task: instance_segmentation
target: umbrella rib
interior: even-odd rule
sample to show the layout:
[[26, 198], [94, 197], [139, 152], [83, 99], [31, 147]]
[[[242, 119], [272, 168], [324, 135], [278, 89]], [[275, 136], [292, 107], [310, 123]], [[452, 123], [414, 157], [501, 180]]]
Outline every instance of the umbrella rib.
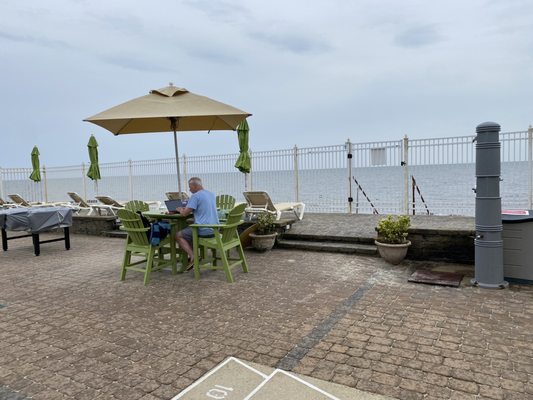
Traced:
[[[216, 116], [216, 118], [220, 120], [227, 126], [232, 130], [234, 131], [237, 129], [235, 128], [234, 128], [222, 118], [220, 116]], [[213, 122], [213, 127], [215, 123], [215, 122]], [[209, 133], [211, 130], [210, 128]], [[216, 121], [216, 119], [214, 120]]]
[[129, 119], [117, 132], [115, 135], [121, 134], [124, 129], [132, 122], [132, 119]]

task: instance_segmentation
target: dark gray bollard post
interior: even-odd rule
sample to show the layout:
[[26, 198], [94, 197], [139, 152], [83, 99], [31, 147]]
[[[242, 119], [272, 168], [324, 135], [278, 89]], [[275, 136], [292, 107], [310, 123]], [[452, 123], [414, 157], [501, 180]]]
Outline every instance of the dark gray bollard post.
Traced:
[[504, 281], [503, 270], [503, 249], [500, 186], [500, 173], [501, 169], [500, 158], [500, 144], [499, 139], [500, 125], [493, 122], [486, 122], [476, 126], [476, 188], [475, 221], [476, 236], [475, 241], [475, 277], [472, 281], [473, 285], [485, 288], [499, 289], [507, 287], [508, 283]]

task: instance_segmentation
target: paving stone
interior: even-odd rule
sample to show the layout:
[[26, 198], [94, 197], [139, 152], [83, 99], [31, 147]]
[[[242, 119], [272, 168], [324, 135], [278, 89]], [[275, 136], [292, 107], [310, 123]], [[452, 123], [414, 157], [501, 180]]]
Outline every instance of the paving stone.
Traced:
[[0, 303], [7, 305], [0, 310], [0, 384], [15, 384], [21, 395], [37, 399], [88, 398], [102, 399], [123, 398], [169, 399], [230, 355], [273, 367], [291, 353], [294, 371], [397, 398], [471, 398], [526, 398], [532, 396], [533, 374], [533, 308], [530, 304], [533, 287], [514, 284], [502, 291], [491, 291], [465, 286], [456, 289], [407, 283], [407, 277], [417, 268], [427, 268], [438, 264], [407, 261], [393, 269], [378, 258], [276, 249], [264, 254], [246, 252], [251, 273], [235, 272], [235, 284], [227, 284], [219, 271], [203, 272], [199, 282], [190, 274], [154, 273], [150, 286], [142, 286], [142, 275], [129, 272], [124, 282], [119, 280], [123, 240], [72, 235], [72, 250], [66, 253], [59, 243], [49, 243], [38, 258], [33, 255], [32, 246], [21, 240], [10, 245], [9, 251], [1, 253]]

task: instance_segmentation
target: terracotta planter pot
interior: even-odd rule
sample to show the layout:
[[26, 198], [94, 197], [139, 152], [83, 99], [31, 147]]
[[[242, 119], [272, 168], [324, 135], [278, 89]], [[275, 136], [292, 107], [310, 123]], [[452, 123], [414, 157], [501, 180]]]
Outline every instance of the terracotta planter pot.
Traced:
[[250, 237], [252, 238], [252, 246], [258, 251], [263, 252], [272, 249], [275, 243], [277, 233], [267, 234], [262, 234], [250, 233]]
[[411, 242], [407, 241], [406, 243], [400, 244], [391, 244], [379, 242], [376, 239], [375, 244], [377, 245], [380, 256], [386, 261], [394, 265], [400, 264], [404, 259], [406, 255]]

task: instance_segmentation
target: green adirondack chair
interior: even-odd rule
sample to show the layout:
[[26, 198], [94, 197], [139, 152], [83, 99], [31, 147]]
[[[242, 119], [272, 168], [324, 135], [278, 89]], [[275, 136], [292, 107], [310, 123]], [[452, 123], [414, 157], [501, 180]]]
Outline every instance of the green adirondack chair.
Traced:
[[124, 208], [131, 211], [136, 212], [138, 211], [145, 212], [149, 211], [149, 206], [146, 202], [138, 200], [132, 200], [127, 202], [124, 206]]
[[235, 206], [236, 199], [233, 196], [224, 194], [225, 195], [220, 195], [216, 196], [216, 206], [219, 213], [219, 217], [221, 221], [225, 221], [227, 217], [227, 215]]
[[[121, 209], [116, 212], [122, 223], [121, 229], [128, 233], [121, 273], [121, 280], [125, 279], [127, 270], [132, 270], [144, 273], [144, 286], [149, 283], [152, 271], [160, 270], [170, 266], [173, 274], [177, 274], [176, 257], [176, 253], [171, 251], [167, 252], [163, 251], [167, 247], [171, 246], [172, 235], [168, 235], [159, 245], [155, 246], [151, 245], [146, 234], [151, 229], [143, 225], [141, 218], [138, 214], [130, 210], [125, 209]], [[143, 260], [131, 262], [132, 255], [138, 257], [143, 257]], [[165, 258], [165, 254], [169, 254], [169, 258]]]
[[222, 210], [232, 210], [235, 206], [236, 199], [232, 196], [223, 194], [225, 195], [220, 195], [216, 196], [216, 203], [217, 209]]
[[[220, 270], [224, 271], [228, 282], [234, 282], [231, 269], [236, 266], [241, 265], [243, 272], [248, 273], [248, 267], [237, 229], [238, 226], [243, 223], [241, 219], [243, 215], [246, 204], [242, 204], [233, 208], [229, 213], [226, 223], [217, 225], [193, 224], [189, 226], [193, 228], [193, 251], [196, 256], [194, 260], [194, 274], [196, 279], [200, 279], [200, 269]], [[214, 237], [210, 238], [200, 237], [198, 234], [200, 227], [210, 227], [214, 229]], [[230, 258], [230, 249], [237, 249], [238, 258]], [[205, 257], [208, 249], [211, 253], [211, 257]]]

